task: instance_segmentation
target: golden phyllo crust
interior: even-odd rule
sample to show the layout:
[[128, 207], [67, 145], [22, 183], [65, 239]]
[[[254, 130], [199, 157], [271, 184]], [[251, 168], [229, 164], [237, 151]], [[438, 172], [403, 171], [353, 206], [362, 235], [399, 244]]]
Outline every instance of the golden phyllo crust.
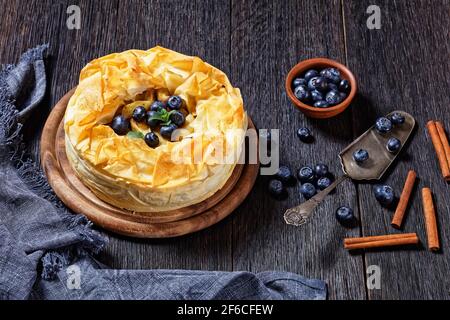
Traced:
[[[108, 55], [92, 61], [81, 72], [79, 84], [67, 107], [64, 123], [67, 155], [77, 175], [98, 197], [115, 206], [133, 211], [144, 212], [158, 212], [172, 210], [200, 202], [210, 197], [226, 183], [241, 155], [247, 122], [240, 90], [233, 87], [223, 72], [196, 57], [187, 56], [161, 47], [155, 47], [147, 51], [133, 50]], [[185, 125], [177, 131], [178, 137], [170, 142], [159, 135], [161, 143], [157, 148], [150, 148], [143, 139], [137, 139], [128, 135], [117, 135], [110, 125], [113, 118], [121, 114], [130, 119], [134, 106], [141, 105], [148, 109], [154, 100], [165, 100], [173, 94], [182, 98], [186, 116]], [[152, 129], [131, 119], [131, 130], [146, 133]]]

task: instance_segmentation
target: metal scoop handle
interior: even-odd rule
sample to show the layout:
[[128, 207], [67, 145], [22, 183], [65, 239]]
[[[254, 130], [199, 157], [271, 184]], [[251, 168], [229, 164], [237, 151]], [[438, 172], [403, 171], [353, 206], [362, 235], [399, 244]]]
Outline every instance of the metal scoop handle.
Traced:
[[285, 211], [284, 215], [284, 219], [286, 223], [291, 225], [298, 226], [303, 225], [311, 217], [313, 213], [315, 208], [321, 203], [328, 194], [332, 191], [341, 183], [346, 179], [350, 177], [346, 175], [343, 175], [337, 179], [328, 187], [307, 201], [295, 207], [289, 209]]

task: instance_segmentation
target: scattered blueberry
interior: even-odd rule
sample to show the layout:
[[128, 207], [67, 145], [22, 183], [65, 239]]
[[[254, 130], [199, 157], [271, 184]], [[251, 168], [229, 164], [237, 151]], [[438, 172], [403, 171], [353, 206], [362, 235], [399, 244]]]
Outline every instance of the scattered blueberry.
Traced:
[[159, 144], [159, 139], [157, 135], [153, 132], [149, 132], [144, 136], [144, 140], [148, 146], [152, 148], [156, 148]]
[[330, 178], [326, 177], [322, 177], [320, 178], [319, 178], [316, 184], [318, 189], [320, 190], [324, 190], [325, 189], [331, 185], [331, 182]]
[[316, 82], [319, 77], [316, 76], [309, 79], [308, 83], [307, 88], [312, 91], [312, 90], [316, 90], [317, 89], [316, 86]]
[[326, 68], [320, 72], [321, 75], [330, 82], [336, 84], [340, 83], [341, 77], [339, 70], [335, 68]]
[[147, 125], [152, 129], [158, 126], [160, 122], [160, 120], [153, 117], [157, 117], [158, 115], [157, 111], [149, 111], [147, 114]]
[[142, 106], [137, 106], [133, 111], [132, 117], [135, 121], [140, 122], [144, 121], [144, 120], [146, 116], [146, 109]]
[[397, 112], [396, 112], [389, 116], [391, 123], [395, 125], [400, 125], [404, 123], [405, 121], [405, 117], [399, 113]]
[[340, 223], [345, 226], [349, 226], [353, 224], [354, 223], [356, 219], [351, 208], [346, 206], [342, 206], [337, 209], [335, 214], [338, 221]]
[[322, 163], [320, 163], [316, 165], [314, 169], [315, 172], [318, 177], [323, 177], [328, 175], [329, 173], [328, 166]]
[[381, 204], [387, 206], [393, 203], [395, 196], [393, 189], [390, 186], [386, 185], [375, 185], [374, 187], [374, 191], [375, 197]]
[[130, 129], [130, 123], [128, 119], [121, 115], [114, 117], [111, 124], [112, 129], [114, 130], [116, 134], [121, 135], [126, 135]]
[[358, 163], [362, 163], [368, 160], [369, 158], [369, 154], [367, 150], [363, 149], [357, 149], [353, 154], [353, 159]]
[[275, 175], [276, 179], [280, 180], [285, 185], [292, 185], [295, 181], [295, 177], [293, 176], [291, 171], [289, 167], [285, 166], [280, 166], [276, 174]]
[[316, 193], [317, 192], [316, 189], [313, 184], [309, 183], [304, 183], [300, 188], [300, 193], [306, 198], [304, 199], [309, 199], [313, 197]]
[[342, 92], [347, 93], [350, 91], [350, 85], [348, 80], [344, 79], [342, 79], [339, 83], [338, 89]]
[[171, 124], [167, 126], [162, 126], [160, 129], [160, 134], [166, 139], [171, 141], [172, 135], [172, 134], [177, 128], [178, 127], [174, 124]]
[[312, 101], [317, 101], [322, 100], [324, 99], [323, 95], [320, 91], [316, 90], [312, 90], [310, 93]]
[[329, 105], [327, 101], [323, 100], [318, 100], [320, 101], [317, 101], [314, 103], [314, 107], [322, 108], [326, 108], [330, 106]]
[[377, 119], [375, 125], [376, 130], [380, 133], [385, 133], [389, 132], [392, 128], [392, 123], [388, 118], [384, 117], [381, 117]]
[[401, 147], [401, 143], [399, 139], [395, 138], [390, 138], [387, 143], [386, 147], [389, 152], [394, 153], [398, 152], [398, 151]]
[[297, 99], [301, 100], [299, 101], [304, 101], [308, 100], [310, 96], [310, 92], [307, 90], [306, 86], [301, 85], [297, 87], [296, 87], [294, 91], [294, 93]]
[[307, 86], [305, 85], [307, 85], [307, 81], [303, 78], [297, 78], [295, 79], [294, 79], [293, 83], [293, 87], [295, 88], [301, 85]]
[[315, 179], [315, 175], [314, 170], [310, 167], [306, 166], [301, 168], [300, 168], [297, 174], [297, 178], [303, 183], [309, 182], [313, 182]]
[[302, 127], [304, 128], [299, 128], [297, 131], [297, 135], [301, 141], [305, 142], [309, 142], [312, 140], [312, 136], [311, 132], [308, 128]]
[[152, 111], [160, 111], [165, 108], [165, 104], [163, 102], [156, 100], [158, 101], [155, 101], [151, 104], [150, 109]]
[[286, 191], [284, 187], [282, 182], [278, 180], [274, 179], [272, 180], [270, 180], [268, 188], [271, 195], [277, 198], [280, 197], [285, 194]]
[[340, 103], [341, 101], [341, 96], [339, 92], [339, 91], [334, 90], [330, 90], [326, 95], [325, 97], [325, 101], [330, 105], [335, 105]]
[[179, 110], [181, 107], [182, 103], [182, 99], [178, 96], [172, 96], [168, 98], [167, 104], [168, 108], [172, 110]]
[[170, 120], [176, 125], [179, 127], [180, 127], [184, 124], [185, 120], [185, 117], [183, 113], [179, 111], [173, 111], [170, 116]]
[[318, 71], [313, 69], [312, 69], [310, 70], [309, 70], [305, 73], [304, 78], [307, 81], [309, 81], [311, 78], [316, 77], [319, 75]]

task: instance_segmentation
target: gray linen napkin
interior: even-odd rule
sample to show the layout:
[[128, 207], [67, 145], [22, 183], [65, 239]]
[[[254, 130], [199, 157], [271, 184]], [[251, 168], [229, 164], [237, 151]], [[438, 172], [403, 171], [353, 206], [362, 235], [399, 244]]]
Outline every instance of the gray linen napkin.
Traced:
[[265, 272], [256, 274], [247, 272], [220, 272], [169, 270], [110, 270], [93, 258], [98, 253], [108, 244], [106, 236], [93, 229], [91, 224], [85, 217], [69, 211], [56, 197], [48, 184], [42, 171], [26, 154], [26, 147], [22, 140], [21, 129], [42, 100], [46, 90], [46, 78], [44, 61], [48, 46], [44, 44], [25, 53], [16, 66], [7, 65], [0, 74], [0, 299], [326, 299], [326, 286], [323, 281], [307, 279], [296, 274], [281, 272]]

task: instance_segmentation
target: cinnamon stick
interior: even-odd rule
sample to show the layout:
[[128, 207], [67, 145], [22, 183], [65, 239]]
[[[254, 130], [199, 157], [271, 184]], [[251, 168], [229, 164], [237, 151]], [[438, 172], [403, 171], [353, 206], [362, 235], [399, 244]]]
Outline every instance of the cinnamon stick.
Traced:
[[446, 181], [450, 181], [450, 170], [445, 153], [444, 147], [441, 140], [438, 132], [437, 129], [436, 123], [433, 121], [428, 121], [427, 126], [433, 145], [436, 152], [441, 169], [442, 174], [444, 178]]
[[425, 219], [427, 235], [428, 247], [431, 251], [436, 251], [440, 249], [439, 240], [439, 236], [437, 226], [436, 216], [431, 190], [428, 188], [423, 188], [422, 191], [423, 208]]
[[386, 235], [376, 236], [357, 238], [348, 238], [344, 239], [344, 248], [349, 250], [358, 249], [363, 249], [383, 247], [392, 246], [415, 244], [419, 243], [419, 239], [416, 233], [409, 233], [407, 234], [400, 234]]
[[399, 229], [401, 226], [406, 210], [414, 185], [416, 178], [416, 174], [414, 170], [410, 170], [408, 173], [398, 204], [391, 223], [392, 226]]
[[443, 146], [447, 161], [449, 167], [450, 169], [450, 146], [443, 124], [439, 121], [436, 122], [436, 127], [442, 144]]

